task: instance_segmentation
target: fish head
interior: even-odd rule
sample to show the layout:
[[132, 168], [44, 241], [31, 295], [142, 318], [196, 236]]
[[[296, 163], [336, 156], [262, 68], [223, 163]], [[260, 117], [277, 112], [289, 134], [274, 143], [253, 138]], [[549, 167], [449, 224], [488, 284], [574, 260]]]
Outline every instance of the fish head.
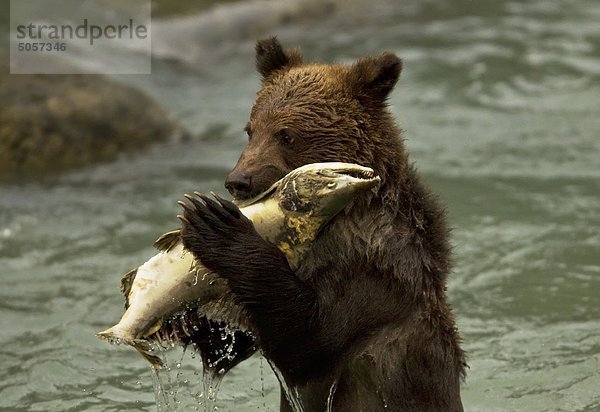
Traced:
[[278, 189], [278, 194], [280, 205], [284, 210], [309, 214], [313, 217], [332, 217], [343, 209], [362, 193], [375, 187], [380, 183], [380, 179], [371, 168], [355, 164], [334, 162], [316, 163], [306, 165], [292, 171], [281, 180]]

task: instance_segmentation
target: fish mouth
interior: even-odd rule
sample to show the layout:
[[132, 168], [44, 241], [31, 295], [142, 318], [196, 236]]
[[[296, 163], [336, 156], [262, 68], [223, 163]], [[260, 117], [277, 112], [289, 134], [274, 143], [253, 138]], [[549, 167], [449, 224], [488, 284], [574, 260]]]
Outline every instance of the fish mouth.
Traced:
[[381, 182], [380, 176], [376, 176], [374, 170], [369, 167], [356, 164], [336, 162], [331, 162], [329, 163], [316, 163], [305, 166], [308, 170], [315, 169], [316, 173], [325, 177], [338, 178], [344, 178], [345, 181], [352, 186], [357, 186], [361, 188], [370, 188], [375, 186]]
[[329, 171], [334, 173], [352, 177], [357, 179], [364, 180], [370, 180], [375, 178], [375, 173], [372, 168], [356, 164], [344, 163], [322, 163], [318, 164], [314, 164], [315, 166], [322, 165], [323, 171]]
[[295, 176], [303, 174], [315, 174], [329, 178], [342, 178], [348, 182], [351, 186], [355, 186], [361, 189], [366, 188], [371, 188], [379, 184], [381, 180], [379, 176], [376, 176], [374, 170], [369, 167], [351, 163], [339, 162], [322, 162], [308, 164], [295, 169], [289, 173], [283, 178], [273, 184], [270, 188], [258, 195], [247, 199], [234, 199], [234, 203], [240, 208], [246, 207], [258, 202], [273, 193], [285, 179], [293, 179]]

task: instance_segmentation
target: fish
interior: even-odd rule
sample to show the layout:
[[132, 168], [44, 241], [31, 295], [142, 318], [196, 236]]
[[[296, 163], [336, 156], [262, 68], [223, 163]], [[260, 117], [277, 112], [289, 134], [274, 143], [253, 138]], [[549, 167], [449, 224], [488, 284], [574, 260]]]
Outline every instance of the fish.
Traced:
[[[179, 230], [174, 230], [161, 235], [154, 244], [160, 252], [137, 268], [127, 273], [122, 279], [121, 290], [126, 295], [125, 312], [118, 323], [112, 327], [95, 335], [101, 339], [116, 344], [126, 344], [132, 346], [155, 367], [161, 367], [162, 361], [153, 351], [149, 338], [159, 331], [166, 321], [187, 310], [196, 308], [213, 320], [224, 321], [241, 330], [249, 329], [243, 309], [236, 305], [230, 297], [229, 289], [225, 280], [209, 270], [184, 247]], [[377, 186], [381, 180], [371, 168], [354, 164], [335, 162], [308, 164], [293, 170], [262, 193], [251, 199], [237, 202], [240, 211], [250, 220], [261, 237], [277, 246], [284, 254], [292, 269], [297, 268], [303, 256], [324, 225], [349, 205], [361, 194]], [[212, 194], [223, 205], [221, 197]]]

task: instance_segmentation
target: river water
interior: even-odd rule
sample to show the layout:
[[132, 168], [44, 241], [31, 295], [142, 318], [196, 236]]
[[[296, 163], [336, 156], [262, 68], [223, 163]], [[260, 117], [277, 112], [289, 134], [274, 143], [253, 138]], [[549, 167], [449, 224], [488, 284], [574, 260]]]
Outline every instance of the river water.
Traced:
[[[600, 411], [600, 1], [569, 0], [388, 1], [333, 7], [314, 4], [282, 11], [263, 2], [229, 3], [191, 17], [153, 21], [155, 56], [152, 76], [122, 76], [116, 79], [141, 88], [156, 98], [197, 136], [188, 142], [157, 146], [142, 154], [57, 177], [0, 185], [0, 411], [98, 411], [155, 410], [151, 369], [131, 348], [108, 346], [93, 335], [116, 321], [122, 312], [123, 300], [118, 290], [120, 275], [153, 255], [152, 242], [160, 233], [178, 226], [176, 201], [186, 192], [216, 190], [223, 194], [222, 183], [244, 144], [244, 126], [259, 82], [253, 68], [252, 39], [275, 32], [285, 44], [302, 46], [308, 59], [349, 62], [359, 56], [390, 49], [404, 58], [404, 73], [389, 103], [401, 126], [414, 162], [448, 208], [455, 248], [455, 267], [448, 285], [470, 367], [461, 395], [468, 411]], [[220, 411], [277, 411], [278, 385], [266, 361], [256, 355], [230, 372], [221, 383], [216, 404]], [[180, 384], [181, 411], [198, 404], [192, 393], [202, 391], [200, 361], [187, 356], [181, 366], [190, 377]], [[215, 33], [214, 18], [222, 19]]]

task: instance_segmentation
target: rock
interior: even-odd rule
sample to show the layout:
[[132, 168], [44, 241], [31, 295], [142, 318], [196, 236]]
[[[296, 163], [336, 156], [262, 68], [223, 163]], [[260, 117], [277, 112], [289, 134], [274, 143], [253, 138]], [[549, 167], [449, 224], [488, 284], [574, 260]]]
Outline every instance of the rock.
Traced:
[[[0, 178], [4, 179], [22, 176], [32, 176], [58, 172], [116, 158], [118, 154], [137, 151], [157, 142], [180, 139], [186, 136], [186, 132], [172, 120], [166, 112], [153, 100], [141, 92], [100, 75], [8, 75], [8, 67], [0, 68]], [[7, 61], [3, 57], [0, 51], [0, 61]]]

